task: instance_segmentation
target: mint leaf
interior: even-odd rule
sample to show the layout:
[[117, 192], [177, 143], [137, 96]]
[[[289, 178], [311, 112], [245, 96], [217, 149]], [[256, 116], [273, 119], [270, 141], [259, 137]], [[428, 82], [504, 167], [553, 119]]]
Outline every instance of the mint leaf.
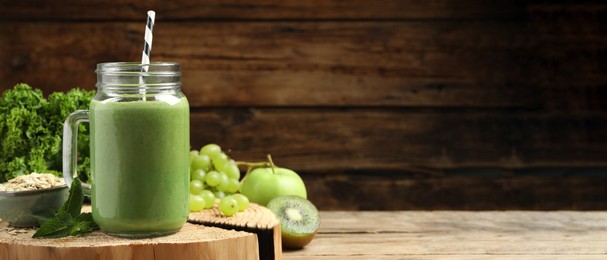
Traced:
[[78, 178], [74, 178], [69, 191], [69, 195], [67, 200], [59, 211], [62, 212], [67, 212], [73, 218], [77, 218], [80, 214], [84, 197], [82, 189], [80, 180]]
[[92, 232], [91, 222], [89, 221], [79, 221], [81, 222], [77, 222], [71, 227], [68, 235], [73, 236], [80, 234], [82, 234]]
[[70, 232], [71, 227], [74, 220], [70, 214], [66, 212], [59, 211], [54, 218], [44, 223], [37, 231], [33, 236], [33, 238], [39, 238], [43, 237], [50, 238], [54, 238], [67, 236]]
[[80, 213], [83, 201], [83, 193], [80, 181], [75, 177], [70, 189], [68, 199], [56, 214], [49, 220], [45, 219], [44, 215], [39, 216], [39, 220], [45, 221], [37, 232], [33, 236], [33, 238], [55, 238], [81, 234], [92, 232], [92, 230], [98, 228], [92, 217], [92, 213]]
[[92, 217], [92, 213], [88, 212], [84, 213], [82, 213], [78, 216], [77, 221], [80, 222], [84, 221], [90, 223], [91, 228], [95, 229], [99, 227], [98, 226], [94, 221]]

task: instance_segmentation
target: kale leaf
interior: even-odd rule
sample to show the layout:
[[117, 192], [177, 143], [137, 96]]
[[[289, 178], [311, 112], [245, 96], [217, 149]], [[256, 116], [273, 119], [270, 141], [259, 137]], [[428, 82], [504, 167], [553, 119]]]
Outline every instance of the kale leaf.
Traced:
[[[95, 93], [94, 91], [87, 91], [75, 88], [66, 93], [60, 92], [54, 92], [46, 100], [41, 90], [33, 88], [26, 84], [18, 84], [11, 89], [6, 90], [0, 98], [0, 182], [4, 182], [15, 177], [33, 172], [42, 172], [60, 175], [62, 170], [62, 153], [61, 149], [62, 143], [63, 123], [66, 117], [72, 112], [79, 109], [87, 109], [89, 104]], [[89, 134], [88, 125], [82, 123], [79, 127], [78, 151], [79, 175], [83, 181], [88, 180], [90, 175], [89, 142]]]

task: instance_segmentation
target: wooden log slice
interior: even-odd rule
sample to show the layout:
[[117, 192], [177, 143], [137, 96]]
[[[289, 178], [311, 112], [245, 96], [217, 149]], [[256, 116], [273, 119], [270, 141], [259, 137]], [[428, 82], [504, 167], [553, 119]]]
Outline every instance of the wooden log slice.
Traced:
[[[95, 231], [89, 234], [53, 239], [35, 239], [31, 237], [37, 230], [32, 228], [16, 228], [8, 227], [6, 222], [0, 221], [0, 260], [39, 259], [51, 260], [60, 259], [140, 260], [235, 259], [282, 259], [282, 252], [280, 222], [270, 210], [262, 206], [251, 203], [247, 209], [231, 217], [223, 216], [217, 206], [213, 208], [189, 214], [189, 220], [178, 233], [172, 235], [154, 238], [134, 239], [120, 238], [107, 235], [100, 231]], [[84, 206], [83, 211], [90, 212], [90, 207]]]
[[190, 213], [189, 218], [189, 222], [226, 229], [255, 233], [258, 238], [259, 253], [260, 259], [282, 259], [282, 249], [280, 223], [272, 211], [260, 205], [251, 202], [248, 207], [244, 212], [240, 212], [230, 217], [225, 217], [218, 208], [218, 199], [216, 203], [213, 208], [208, 209], [197, 212]]
[[53, 239], [32, 239], [35, 229], [21, 229], [5, 227], [0, 228], [0, 260], [17, 260], [26, 259], [31, 260], [42, 259], [46, 260], [85, 259], [114, 260], [142, 260], [225, 259], [259, 259], [258, 244], [256, 236], [252, 233], [205, 226], [196, 224], [186, 223], [178, 233], [169, 236], [141, 239], [129, 239], [110, 236], [96, 230], [90, 234]]

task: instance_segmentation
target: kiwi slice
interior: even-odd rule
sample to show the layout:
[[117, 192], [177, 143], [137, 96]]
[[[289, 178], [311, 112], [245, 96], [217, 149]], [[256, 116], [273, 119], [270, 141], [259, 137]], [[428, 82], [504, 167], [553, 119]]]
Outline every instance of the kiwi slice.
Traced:
[[289, 195], [287, 196], [280, 196], [271, 200], [267, 206], [277, 217], [280, 221], [282, 243], [283, 247], [295, 249], [302, 248], [312, 240], [316, 234], [320, 225], [320, 216], [316, 207], [308, 200], [298, 196]]

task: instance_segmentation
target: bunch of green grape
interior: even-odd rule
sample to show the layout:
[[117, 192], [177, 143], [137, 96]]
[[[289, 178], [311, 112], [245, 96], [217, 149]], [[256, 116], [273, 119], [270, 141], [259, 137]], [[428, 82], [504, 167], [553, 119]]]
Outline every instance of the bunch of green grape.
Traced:
[[240, 211], [244, 211], [248, 207], [249, 201], [247, 197], [241, 194], [237, 193], [240, 185], [240, 171], [235, 161], [229, 158], [221, 149], [217, 144], [207, 144], [198, 151], [194, 150], [190, 151], [190, 196], [189, 205], [190, 211], [195, 212], [204, 209], [212, 208], [215, 204], [216, 199], [220, 199], [219, 208], [222, 213], [227, 216], [231, 216]]

